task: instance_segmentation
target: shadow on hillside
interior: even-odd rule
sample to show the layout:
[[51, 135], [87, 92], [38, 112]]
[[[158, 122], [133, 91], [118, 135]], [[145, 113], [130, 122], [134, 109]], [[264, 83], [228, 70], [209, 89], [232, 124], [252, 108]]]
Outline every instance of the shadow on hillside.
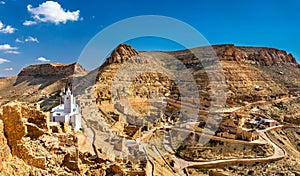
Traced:
[[72, 87], [73, 93], [75, 96], [80, 95], [85, 93], [85, 91], [87, 88], [96, 84], [96, 81], [98, 73], [98, 69], [96, 69], [91, 71], [86, 75], [81, 77], [77, 77], [73, 79], [72, 83]]
[[22, 83], [27, 82], [29, 87], [30, 86], [40, 85], [39, 88], [39, 90], [41, 90], [50, 85], [58, 81], [63, 80], [64, 83], [65, 81], [66, 87], [72, 80], [73, 79], [66, 77], [68, 76], [54, 76], [56, 77], [50, 76], [49, 77], [45, 76], [41, 77], [37, 76], [19, 76], [13, 85], [14, 86], [16, 86]]

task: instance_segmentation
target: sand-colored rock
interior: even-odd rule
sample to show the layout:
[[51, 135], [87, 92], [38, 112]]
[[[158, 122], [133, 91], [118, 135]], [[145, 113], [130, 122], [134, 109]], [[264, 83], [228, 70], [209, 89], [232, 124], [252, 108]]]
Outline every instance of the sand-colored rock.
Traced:
[[266, 66], [275, 65], [280, 65], [284, 64], [293, 65], [298, 65], [296, 59], [290, 54], [283, 50], [275, 49], [276, 48], [256, 47], [250, 47], [236, 46], [232, 44], [229, 44], [225, 45], [216, 45], [212, 47], [216, 50], [217, 55], [222, 59], [220, 60], [232, 60], [242, 62], [248, 62]]
[[10, 149], [7, 143], [7, 140], [5, 136], [4, 135], [4, 125], [2, 120], [0, 120], [0, 171], [2, 168], [2, 162], [4, 162], [8, 160], [11, 154], [10, 153]]
[[116, 63], [123, 63], [125, 62], [132, 57], [138, 54], [139, 53], [135, 50], [129, 45], [124, 44], [120, 44], [111, 54], [111, 55], [106, 61], [104, 64], [104, 65]]
[[[44, 170], [49, 173], [59, 171], [58, 167], [64, 166], [70, 170], [79, 173], [80, 171], [80, 163], [78, 145], [78, 140], [72, 131], [66, 131], [66, 133], [56, 133], [50, 134], [49, 126], [47, 120], [47, 115], [33, 107], [16, 102], [13, 102], [3, 107], [2, 113], [0, 117], [3, 121], [4, 125], [4, 132], [8, 142], [8, 145], [11, 149], [12, 156], [22, 159], [28, 166], [38, 168]], [[61, 169], [64, 173], [64, 168]], [[0, 124], [0, 130], [1, 128], [1, 122]], [[7, 152], [8, 155], [10, 152]]]
[[[40, 168], [46, 168], [46, 161], [45, 156], [36, 156], [31, 152], [31, 148], [37, 146], [26, 145], [26, 141], [25, 136], [28, 134], [32, 136], [35, 131], [40, 131], [34, 135], [41, 135], [41, 130], [39, 130], [37, 126], [33, 125], [29, 125], [29, 129], [32, 130], [29, 134], [27, 130], [26, 122], [29, 118], [28, 117], [34, 118], [35, 114], [32, 109], [17, 103], [13, 103], [3, 107], [3, 113], [1, 117], [4, 123], [4, 132], [7, 137], [8, 143], [12, 151], [12, 155], [23, 159], [27, 164]], [[36, 115], [40, 115], [38, 112]], [[23, 113], [24, 115], [25, 118], [23, 118]], [[29, 110], [30, 111], [26, 111], [26, 109]], [[31, 113], [24, 113], [29, 112]]]
[[211, 170], [210, 172], [209, 170], [209, 176], [230, 176], [230, 174], [224, 172], [216, 171]]
[[37, 78], [52, 78], [57, 78], [55, 79], [66, 77], [75, 74], [82, 73], [86, 72], [82, 66], [76, 63], [74, 63], [69, 65], [65, 64], [47, 64], [35, 65], [31, 65], [25, 68], [18, 74], [18, 78], [16, 82], [16, 84], [20, 83], [24, 81], [29, 81], [30, 79]]

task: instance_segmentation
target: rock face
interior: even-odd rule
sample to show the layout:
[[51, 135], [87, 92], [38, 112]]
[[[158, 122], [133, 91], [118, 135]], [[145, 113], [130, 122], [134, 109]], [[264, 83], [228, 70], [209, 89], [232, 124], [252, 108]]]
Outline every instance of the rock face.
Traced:
[[46, 119], [46, 115], [45, 115], [38, 111], [34, 111], [33, 109], [27, 108], [23, 106], [16, 105], [10, 106], [11, 105], [3, 107], [3, 113], [2, 117], [4, 124], [4, 131], [7, 137], [8, 143], [12, 151], [12, 155], [23, 159], [28, 164], [36, 167], [45, 169], [46, 165], [46, 158], [42, 156], [34, 155], [31, 149], [35, 147], [30, 145], [26, 142], [26, 136], [41, 135], [43, 134], [43, 130], [36, 125], [28, 123], [28, 127], [24, 121], [25, 120], [34, 122], [34, 120], [28, 120], [37, 117], [40, 126], [47, 130]]
[[82, 66], [77, 63], [74, 63], [69, 65], [63, 64], [50, 64], [32, 65], [27, 67], [22, 70], [18, 75], [19, 77], [24, 76], [34, 76], [32, 77], [41, 76], [45, 76], [49, 77], [54, 76], [58, 76], [60, 77], [67, 76], [78, 73], [86, 72]]
[[114, 63], [123, 63], [129, 59], [130, 58], [138, 54], [139, 53], [130, 46], [131, 45], [124, 44], [120, 44], [111, 54], [111, 56], [105, 60], [107, 61], [103, 64], [106, 65]]
[[[191, 49], [190, 51], [197, 52], [200, 57], [196, 59], [193, 53], [188, 50], [169, 52], [170, 53], [187, 65], [193, 65], [201, 64], [199, 60], [206, 62], [215, 56], [217, 56], [222, 67], [222, 71], [226, 79], [227, 93], [227, 105], [245, 102], [251, 102], [261, 100], [272, 97], [279, 97], [283, 95], [299, 93], [300, 88], [299, 79], [296, 75], [300, 75], [299, 65], [294, 57], [285, 51], [272, 48], [256, 47], [247, 47], [237, 46], [230, 44], [225, 45], [216, 45], [212, 46], [213, 52], [208, 52], [210, 51], [209, 47], [202, 47]], [[206, 78], [205, 75], [198, 75], [195, 79], [201, 78], [198, 83], [201, 85], [206, 81], [209, 85], [212, 82]]]
[[[120, 133], [129, 134], [128, 131], [131, 131], [130, 126], [131, 125], [123, 127], [116, 124], [123, 124], [121, 123], [114, 123], [122, 118], [119, 116], [118, 111], [123, 111], [123, 113], [128, 110], [122, 108], [124, 105], [115, 106], [112, 102], [112, 91], [111, 87], [114, 86], [116, 80], [116, 76], [120, 77], [117, 84], [124, 85], [129, 83], [129, 75], [118, 75], [117, 71], [122, 67], [125, 62], [129, 62], [149, 63], [153, 62], [153, 66], [156, 60], [151, 60], [151, 57], [145, 53], [139, 53], [130, 46], [123, 44], [121, 44], [113, 51], [111, 55], [101, 67], [100, 67], [96, 82], [96, 100], [99, 107], [102, 112], [108, 114], [106, 119], [109, 124], [114, 124], [115, 129]], [[128, 91], [122, 90], [118, 91], [119, 99], [126, 94], [129, 93], [130, 103], [134, 111], [139, 114], [144, 115], [148, 114], [147, 118], [152, 124], [158, 119], [159, 111], [157, 111], [155, 115], [150, 116], [148, 113], [150, 112], [148, 100], [152, 94], [159, 93], [165, 96], [179, 97], [171, 93], [171, 89], [178, 93], [178, 89], [173, 81], [170, 80], [166, 75], [159, 73], [149, 73], [140, 74], [133, 80]], [[143, 120], [131, 116], [126, 118], [126, 122], [130, 124], [142, 124]], [[170, 106], [166, 106], [167, 112], [171, 112], [172, 110]], [[151, 102], [159, 106], [163, 102]], [[135, 72], [128, 71], [128, 74], [134, 74]], [[130, 133], [132, 138], [135, 135]], [[134, 130], [137, 131], [138, 128]]]
[[0, 120], [0, 171], [2, 168], [2, 162], [3, 162], [7, 161], [10, 155], [11, 155], [10, 153], [10, 149], [7, 143], [7, 140], [4, 134], [4, 125], [2, 120]]
[[42, 110], [49, 110], [58, 104], [60, 96], [59, 94], [63, 88], [70, 86], [74, 78], [80, 77], [86, 74], [86, 72], [81, 65], [75, 63], [70, 65], [56, 64], [52, 64], [32, 65], [25, 68], [16, 76], [0, 80], [0, 106], [7, 103], [15, 100], [18, 101], [33, 103], [39, 103]]
[[25, 68], [18, 74], [18, 78], [16, 82], [17, 84], [27, 80], [38, 78], [42, 78], [46, 79], [53, 78], [59, 79], [75, 74], [79, 74], [86, 73], [86, 72], [82, 66], [76, 63], [74, 63], [69, 65], [59, 64], [50, 64], [32, 65]]
[[[149, 100], [151, 96], [158, 93], [163, 95], [166, 99], [166, 105], [155, 104], [159, 107], [166, 107], [164, 115], [170, 117], [172, 113], [176, 114], [181, 106], [192, 109], [196, 106], [195, 103], [199, 101], [201, 105], [201, 110], [206, 111], [212, 106], [210, 92], [217, 92], [211, 87], [219, 80], [209, 80], [208, 72], [216, 77], [225, 77], [226, 97], [226, 106], [230, 107], [248, 102], [252, 102], [286, 96], [290, 93], [300, 91], [299, 79], [296, 75], [300, 72], [295, 58], [291, 55], [282, 50], [270, 48], [252, 47], [243, 47], [230, 45], [217, 45], [210, 47], [201, 47], [188, 50], [184, 50], [171, 52], [162, 52], [166, 55], [173, 57], [182, 62], [191, 73], [198, 86], [199, 92], [199, 100], [196, 100], [191, 97], [183, 102], [180, 98], [180, 93], [178, 87], [175, 82], [166, 75], [159, 73], [146, 73], [138, 74], [134, 81], [130, 85], [127, 90], [122, 90], [118, 92], [118, 96], [122, 94], [130, 94], [130, 104], [134, 111], [144, 115], [151, 110], [160, 108], [150, 106]], [[145, 62], [151, 62], [157, 58], [153, 58], [151, 52], [137, 52], [132, 47], [122, 44], [117, 47], [106, 61], [100, 68], [96, 81], [96, 97], [99, 108], [106, 114], [108, 122], [113, 123], [119, 120], [119, 115], [126, 111], [126, 107], [118, 104], [114, 107], [112, 91], [112, 83], [116, 78], [116, 74], [125, 63], [136, 62], [140, 61]], [[120, 84], [126, 85], [129, 81], [128, 74], [134, 74], [134, 70], [129, 72], [119, 80]], [[217, 58], [220, 62], [221, 70], [216, 70], [208, 64], [213, 65]], [[127, 113], [127, 123], [137, 123], [142, 124], [137, 119], [129, 117]], [[278, 66], [283, 69], [287, 69], [282, 71], [266, 70], [266, 68], [278, 68]], [[178, 81], [189, 88], [189, 82], [185, 79]], [[203, 69], [203, 63], [207, 64], [209, 68]], [[174, 114], [169, 120], [177, 119]], [[197, 53], [198, 59], [194, 53]], [[133, 58], [139, 58], [133, 61]], [[289, 74], [288, 70], [292, 70]], [[152, 119], [148, 116], [147, 119]], [[291, 79], [284, 79], [287, 77]]]
[[219, 56], [221, 60], [233, 60], [241, 62], [246, 62], [254, 64], [266, 66], [277, 65], [298, 65], [296, 59], [290, 54], [283, 50], [279, 50], [274, 48], [252, 47], [246, 47], [236, 46], [232, 44], [227, 44], [229, 45], [216, 45], [212, 47], [216, 50], [217, 55]]
[[[64, 166], [72, 171], [79, 172], [79, 155], [77, 142], [77, 138], [72, 134], [49, 134], [48, 119], [47, 115], [31, 106], [24, 105], [14, 102], [3, 107], [2, 113], [0, 117], [3, 121], [4, 125], [4, 133], [7, 139], [8, 146], [10, 147], [12, 156], [22, 159], [28, 166], [43, 170], [47, 170], [47, 172], [53, 174], [60, 171], [63, 172], [64, 168], [60, 169], [56, 166]], [[1, 155], [7, 155], [11, 152], [3, 145], [2, 149], [7, 151]], [[4, 156], [0, 159], [4, 160]], [[1, 122], [0, 124], [0, 130], [1, 128]]]
[[[100, 105], [101, 104], [103, 111], [106, 107], [109, 110], [104, 112], [111, 112], [112, 107], [111, 106], [111, 98], [112, 100], [111, 94], [111, 90], [112, 82], [116, 73], [116, 72], [122, 64], [130, 58], [134, 56], [138, 55], [138, 52], [131, 47], [131, 46], [123, 44], [120, 44], [111, 54], [111, 55], [99, 69], [99, 71], [96, 79], [97, 87], [97, 101]], [[110, 119], [106, 119], [112, 123], [115, 121], [112, 117], [107, 117]]]

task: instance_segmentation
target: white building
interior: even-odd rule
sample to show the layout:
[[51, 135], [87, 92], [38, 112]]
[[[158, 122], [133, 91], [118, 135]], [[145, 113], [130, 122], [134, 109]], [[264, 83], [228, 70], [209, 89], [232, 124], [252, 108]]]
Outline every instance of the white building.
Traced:
[[50, 114], [50, 120], [51, 122], [55, 122], [68, 123], [73, 127], [74, 131], [76, 131], [80, 130], [81, 126], [81, 117], [82, 117], [79, 109], [80, 109], [78, 105], [76, 104], [76, 100], [69, 88], [64, 96], [62, 96], [64, 103], [60, 105], [53, 108]]

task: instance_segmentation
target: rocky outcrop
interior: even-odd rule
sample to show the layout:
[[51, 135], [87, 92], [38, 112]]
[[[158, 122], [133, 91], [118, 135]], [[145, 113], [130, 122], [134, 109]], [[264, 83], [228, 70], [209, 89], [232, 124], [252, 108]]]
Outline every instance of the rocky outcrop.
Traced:
[[266, 66], [277, 65], [285, 65], [285, 64], [298, 66], [298, 64], [296, 60], [293, 56], [293, 55], [286, 52], [286, 51], [273, 48], [259, 47], [250, 47], [236, 46], [232, 44], [227, 44], [229, 45], [217, 45], [213, 46], [217, 54], [221, 60], [233, 60], [243, 62], [260, 65]]
[[60, 64], [51, 64], [31, 65], [25, 68], [16, 76], [0, 80], [0, 106], [12, 101], [16, 100], [17, 101], [33, 103], [38, 103], [43, 111], [49, 111], [59, 103], [59, 95], [63, 88], [71, 87], [74, 78], [80, 77], [86, 74], [86, 71], [77, 63], [68, 65]]
[[[227, 90], [227, 105], [232, 105], [263, 100], [273, 97], [274, 98], [280, 97], [289, 93], [298, 94], [300, 91], [299, 77], [295, 75], [300, 75], [299, 65], [294, 57], [285, 51], [273, 48], [259, 47], [252, 47], [236, 46], [232, 44], [227, 44], [225, 45], [214, 45], [211, 47], [200, 47], [188, 50], [169, 52], [168, 53], [180, 60], [188, 67], [196, 68], [194, 66], [204, 63], [207, 64], [215, 57], [217, 57], [221, 66], [222, 71], [225, 77]], [[212, 84], [212, 83], [205, 74], [206, 70], [202, 74], [198, 74], [194, 77], [202, 88], [207, 84]], [[193, 53], [197, 53], [198, 59], [196, 57]], [[196, 69], [192, 72], [197, 73]]]
[[27, 67], [26, 67], [17, 75], [20, 77], [26, 76], [39, 77], [45, 76], [49, 77], [54, 76], [62, 77], [69, 76], [73, 74], [82, 73], [86, 72], [84, 68], [80, 65], [78, 63], [74, 63], [69, 65], [65, 64], [47, 64], [35, 65], [31, 65]]
[[[34, 133], [37, 131], [38, 127], [33, 128], [31, 124], [28, 129], [27, 126], [24, 122], [30, 118], [34, 118], [35, 114], [33, 110], [24, 106], [20, 106], [19, 104], [11, 104], [3, 107], [3, 112], [2, 117], [4, 124], [4, 132], [7, 137], [8, 143], [12, 151], [12, 155], [23, 159], [28, 164], [36, 167], [45, 169], [46, 165], [46, 160], [45, 156], [37, 155], [32, 152], [31, 149], [37, 147], [36, 145], [29, 145], [26, 138], [25, 138], [27, 134], [31, 135], [38, 135], [38, 133]], [[43, 133], [41, 129], [39, 133]], [[40, 113], [37, 113], [39, 116], [40, 117]], [[27, 111], [29, 113], [23, 113]], [[30, 113], [30, 117], [25, 115], [29, 115]], [[46, 120], [46, 116], [44, 115], [44, 116]], [[29, 134], [28, 132], [29, 129]]]
[[16, 102], [12, 102], [4, 107], [0, 117], [3, 121], [4, 125], [4, 132], [8, 142], [8, 146], [10, 147], [12, 156], [20, 158], [29, 166], [49, 171], [49, 173], [54, 172], [61, 170], [56, 167], [64, 166], [72, 171], [79, 172], [79, 161], [78, 140], [71, 132], [58, 134], [54, 133], [50, 134], [47, 119], [47, 115], [31, 106], [21, 104]]
[[45, 131], [37, 126], [36, 124], [28, 123], [25, 124], [27, 128], [27, 134], [26, 136], [30, 137], [32, 139], [36, 139], [43, 135], [44, 133], [45, 135]]
[[[125, 44], [121, 44], [111, 53], [110, 57], [107, 58], [105, 62], [99, 69], [96, 80], [97, 88], [96, 92], [97, 102], [99, 105], [100, 103], [102, 107], [99, 109], [105, 109], [104, 107], [106, 107], [110, 109], [114, 107], [109, 107], [107, 106], [112, 106], [111, 101], [112, 97], [111, 96], [111, 85], [115, 75], [117, 71], [122, 64], [123, 63], [132, 57], [139, 54], [139, 53], [130, 46]], [[112, 123], [115, 121], [113, 117], [109, 116], [107, 120], [111, 122]], [[111, 112], [111, 110], [107, 111], [103, 111], [106, 112]]]
[[[56, 124], [60, 128], [60, 123], [48, 123], [48, 116], [44, 113], [38, 110], [33, 106], [27, 104], [16, 102], [11, 102], [0, 109], [0, 175], [76, 175], [116, 175], [114, 174], [129, 175], [125, 168], [127, 163], [117, 162], [103, 159], [86, 151], [85, 149], [81, 147], [83, 151], [79, 150], [79, 145], [83, 145], [83, 141], [79, 142], [79, 136], [84, 137], [84, 133], [78, 132], [75, 133], [71, 130], [59, 130], [53, 131], [52, 127]], [[66, 123], [64, 127], [65, 129], [68, 125]], [[50, 124], [52, 130], [50, 130]]]
[[18, 77], [16, 81], [16, 85], [24, 81], [32, 81], [32, 79], [46, 79], [44, 80], [51, 79], [57, 80], [76, 74], [85, 74], [86, 72], [84, 68], [79, 64], [78, 63], [74, 63], [69, 65], [63, 64], [51, 64], [31, 65], [27, 67], [26, 67], [17, 75]]
[[[4, 134], [4, 125], [2, 120], [0, 120], [0, 171], [2, 168], [2, 162], [3, 162], [7, 161], [11, 154], [10, 153], [10, 149], [7, 143], [7, 140]], [[0, 115], [1, 117], [1, 112]]]
[[131, 47], [130, 45], [124, 44], [120, 44], [111, 54], [111, 56], [107, 58], [104, 64], [105, 65], [111, 64], [114, 63], [123, 63], [133, 56], [138, 55], [138, 52]]
[[[158, 106], [156, 113], [149, 115], [149, 102], [147, 101], [153, 94], [158, 93], [166, 96], [177, 97], [178, 89], [173, 81], [164, 74], [160, 73], [139, 73], [135, 70], [131, 71], [127, 70], [129, 74], [133, 74], [137, 73], [138, 76], [132, 80], [128, 79], [130, 75], [117, 73], [120, 70], [124, 69], [123, 65], [126, 62], [140, 67], [144, 64], [149, 65], [155, 65], [157, 60], [146, 53], [139, 53], [130, 46], [129, 45], [121, 44], [114, 50], [104, 64], [100, 67], [96, 82], [96, 100], [100, 109], [103, 113], [107, 114], [106, 119], [109, 124], [115, 124], [111, 127], [119, 132], [123, 130], [124, 134], [128, 134], [128, 129], [123, 129], [125, 125], [118, 125], [119, 123], [114, 123], [120, 119], [118, 111], [127, 114], [134, 114], [122, 108], [123, 106], [121, 103], [116, 105], [113, 104], [112, 95], [112, 84], [116, 84], [125, 85], [132, 81], [128, 91], [124, 90], [118, 90], [116, 98], [119, 100], [128, 94], [130, 97], [130, 103], [132, 108], [135, 113], [143, 115], [148, 114], [147, 120], [153, 123], [159, 118], [159, 113]], [[133, 116], [131, 117], [127, 117], [127, 123], [132, 124], [143, 124], [142, 119], [137, 119]], [[157, 106], [163, 105], [159, 102], [151, 102]], [[166, 108], [168, 113], [172, 111], [169, 107]], [[118, 83], [112, 81], [116, 81], [116, 77], [118, 77]], [[130, 137], [135, 136], [132, 133]], [[137, 62], [137, 65], [134, 63]], [[170, 91], [173, 90], [173, 93]]]

